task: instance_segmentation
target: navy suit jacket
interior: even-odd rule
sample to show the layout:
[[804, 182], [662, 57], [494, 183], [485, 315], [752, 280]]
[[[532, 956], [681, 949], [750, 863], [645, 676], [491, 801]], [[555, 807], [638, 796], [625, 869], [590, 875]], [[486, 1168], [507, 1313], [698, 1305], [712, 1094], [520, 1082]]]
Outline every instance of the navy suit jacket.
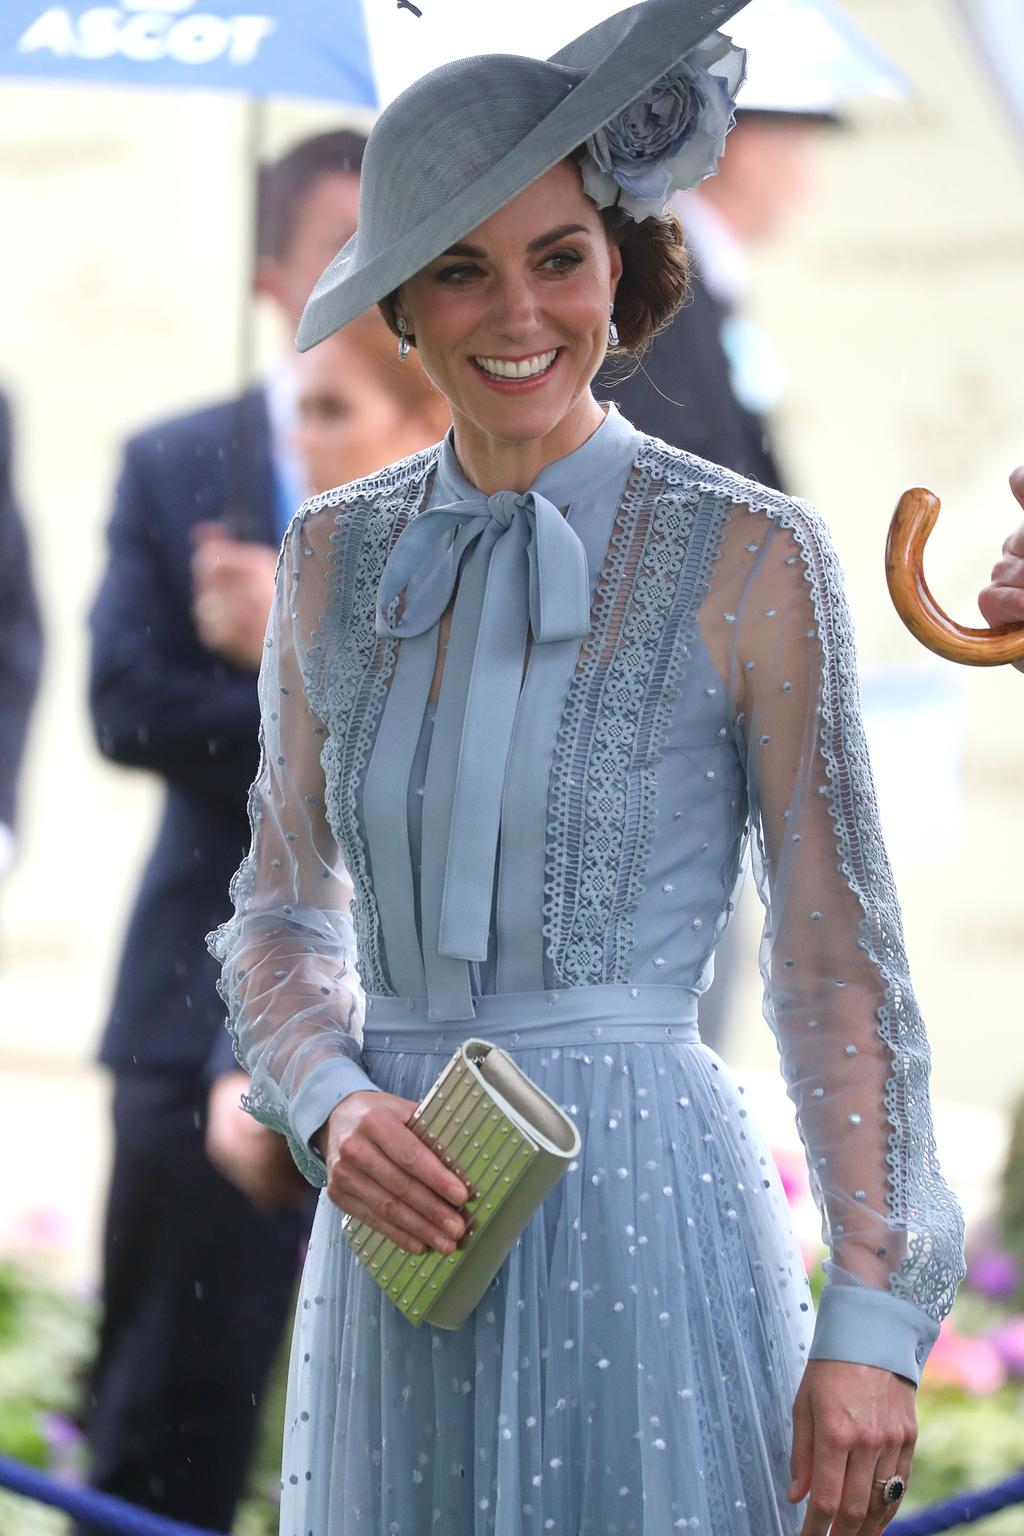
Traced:
[[729, 363], [722, 344], [722, 327], [729, 314], [707, 289], [696, 262], [691, 263], [691, 297], [625, 380], [622, 369], [633, 365], [614, 362], [601, 372], [596, 389], [599, 399], [612, 398], [634, 426], [671, 444], [774, 488], [784, 489], [764, 420], [738, 403], [732, 389]]
[[0, 395], [0, 822], [12, 827], [15, 821], [17, 779], [24, 751], [30, 714], [38, 684], [42, 657], [42, 637], [38, 605], [31, 576], [26, 534], [15, 500], [13, 487], [10, 419], [7, 401]]
[[257, 771], [259, 715], [255, 674], [236, 669], [200, 644], [192, 619], [192, 528], [200, 521], [221, 520], [238, 535], [276, 546], [278, 539], [269, 424], [262, 390], [151, 428], [127, 442], [110, 528], [108, 563], [91, 615], [90, 705], [102, 753], [122, 766], [152, 770], [166, 782], [163, 815], [131, 917], [100, 1057], [113, 1068], [176, 1068], [193, 1073], [222, 1070], [234, 1062], [215, 984], [219, 970], [205, 949], [205, 934], [230, 914], [229, 881], [248, 848], [247, 791]]

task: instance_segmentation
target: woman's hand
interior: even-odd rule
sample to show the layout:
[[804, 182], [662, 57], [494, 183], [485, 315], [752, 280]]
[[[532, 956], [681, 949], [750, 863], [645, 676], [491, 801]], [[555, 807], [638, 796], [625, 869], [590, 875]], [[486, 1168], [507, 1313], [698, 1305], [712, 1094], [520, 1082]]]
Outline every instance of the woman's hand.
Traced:
[[908, 1483], [917, 1431], [914, 1387], [908, 1380], [877, 1367], [837, 1361], [813, 1360], [808, 1362], [793, 1408], [794, 1435], [790, 1502], [810, 1498], [800, 1536], [875, 1536], [897, 1513], [898, 1505], [886, 1506], [876, 1482], [898, 1474]]
[[461, 1210], [471, 1195], [467, 1188], [406, 1124], [417, 1106], [415, 1101], [382, 1092], [357, 1090], [338, 1104], [314, 1142], [325, 1157], [328, 1175], [327, 1192], [332, 1202], [342, 1210], [366, 1222], [410, 1253], [421, 1254], [429, 1247], [449, 1254], [466, 1232], [469, 1216]]

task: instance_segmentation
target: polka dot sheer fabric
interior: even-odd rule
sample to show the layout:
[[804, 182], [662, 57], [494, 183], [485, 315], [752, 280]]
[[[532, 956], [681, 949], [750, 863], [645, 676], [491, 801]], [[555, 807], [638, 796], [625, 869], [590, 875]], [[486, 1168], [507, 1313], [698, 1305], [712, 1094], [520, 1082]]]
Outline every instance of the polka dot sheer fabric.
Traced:
[[[421, 1536], [432, 1529], [498, 1536], [703, 1530], [715, 1536], [797, 1532], [801, 1515], [786, 1503], [791, 1402], [807, 1356], [860, 1360], [916, 1376], [961, 1277], [962, 1219], [938, 1171], [928, 1103], [928, 1047], [910, 984], [859, 719], [854, 653], [837, 564], [812, 510], [639, 434], [612, 409], [596, 434], [492, 518], [462, 474], [451, 443], [307, 504], [285, 539], [263, 673], [263, 765], [252, 795], [253, 847], [234, 884], [235, 917], [213, 937], [239, 1056], [252, 1073], [252, 1112], [288, 1136], [307, 1177], [325, 1179], [307, 1139], [346, 1092], [372, 1087], [419, 1099], [462, 1037], [477, 1032], [502, 1045], [580, 1125], [583, 1152], [519, 1240], [470, 1322], [455, 1334], [411, 1327], [347, 1251], [337, 1209], [321, 1197], [304, 1278], [291, 1365], [282, 1524], [283, 1536]], [[817, 1326], [775, 1171], [729, 1068], [695, 1038], [696, 1008], [749, 846], [764, 905], [765, 1010], [800, 1126], [831, 1257]], [[478, 782], [464, 749], [485, 706], [502, 741], [485, 613], [514, 590], [558, 596], [564, 569], [544, 571], [538, 526], [557, 507], [583, 546], [590, 605], [586, 634], [552, 639], [525, 631], [492, 860], [479, 876], [491, 911], [485, 953], [436, 956], [435, 892], [454, 908], [460, 897], [437, 826], [477, 810], [447, 758]], [[438, 665], [439, 624], [402, 639], [376, 615], [378, 587], [399, 539], [427, 509], [463, 507], [448, 665]], [[436, 571], [454, 534], [438, 533]], [[470, 1017], [449, 1003], [465, 987]]]

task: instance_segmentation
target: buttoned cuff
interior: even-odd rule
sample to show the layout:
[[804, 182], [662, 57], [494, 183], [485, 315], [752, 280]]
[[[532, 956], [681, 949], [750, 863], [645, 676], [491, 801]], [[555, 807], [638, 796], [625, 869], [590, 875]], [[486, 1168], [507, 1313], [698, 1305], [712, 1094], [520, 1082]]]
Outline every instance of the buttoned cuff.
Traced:
[[939, 1326], [928, 1314], [902, 1298], [878, 1289], [857, 1286], [829, 1284], [820, 1299], [814, 1336], [809, 1355], [811, 1359], [838, 1360], [870, 1365], [889, 1370], [918, 1384], [923, 1366], [939, 1332]]
[[353, 1092], [369, 1090], [380, 1091], [357, 1061], [348, 1056], [336, 1055], [322, 1062], [305, 1078], [290, 1103], [288, 1114], [292, 1134], [301, 1145], [309, 1147], [312, 1136], [324, 1125], [333, 1109]]

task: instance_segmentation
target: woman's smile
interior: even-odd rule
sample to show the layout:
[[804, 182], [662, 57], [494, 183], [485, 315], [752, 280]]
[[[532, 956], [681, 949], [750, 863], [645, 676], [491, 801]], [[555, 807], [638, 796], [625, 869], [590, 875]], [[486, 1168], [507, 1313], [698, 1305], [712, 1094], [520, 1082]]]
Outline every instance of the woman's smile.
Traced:
[[488, 386], [504, 393], [521, 393], [542, 387], [555, 371], [564, 349], [560, 347], [516, 358], [477, 355], [470, 358], [471, 365]]

